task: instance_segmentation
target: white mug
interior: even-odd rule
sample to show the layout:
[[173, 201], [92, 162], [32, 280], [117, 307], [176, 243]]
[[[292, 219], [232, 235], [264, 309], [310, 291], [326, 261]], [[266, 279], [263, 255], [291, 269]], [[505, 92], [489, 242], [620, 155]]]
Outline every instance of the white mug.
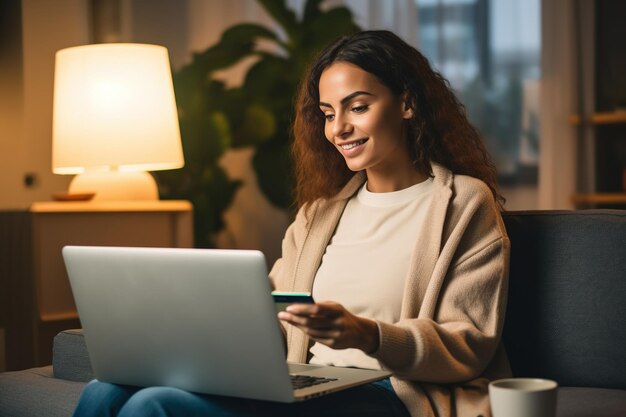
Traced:
[[558, 384], [554, 381], [546, 379], [530, 378], [510, 378], [493, 381], [489, 385], [489, 394], [493, 417], [555, 417]]

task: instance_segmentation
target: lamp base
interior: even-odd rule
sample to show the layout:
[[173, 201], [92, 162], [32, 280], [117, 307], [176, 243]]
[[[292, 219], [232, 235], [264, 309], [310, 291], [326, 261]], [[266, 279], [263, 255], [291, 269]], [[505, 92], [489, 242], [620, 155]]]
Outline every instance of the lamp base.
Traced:
[[104, 172], [85, 172], [74, 177], [70, 184], [69, 189], [69, 194], [88, 193], [95, 193], [94, 200], [106, 200], [110, 201], [114, 200], [118, 201], [123, 200], [159, 200], [158, 189], [156, 182], [150, 173], [142, 171], [123, 172], [117, 171], [106, 171]]

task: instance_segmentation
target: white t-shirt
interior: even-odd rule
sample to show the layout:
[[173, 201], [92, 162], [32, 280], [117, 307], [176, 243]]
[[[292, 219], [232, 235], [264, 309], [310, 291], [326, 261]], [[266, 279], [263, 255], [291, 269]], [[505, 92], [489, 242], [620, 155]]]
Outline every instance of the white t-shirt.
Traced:
[[[327, 301], [338, 302], [355, 315], [391, 323], [398, 322], [410, 259], [416, 244], [417, 232], [426, 220], [425, 216], [432, 197], [433, 183], [431, 178], [420, 183], [399, 191], [384, 193], [374, 193], [367, 191], [367, 182], [348, 203], [324, 255], [313, 284], [313, 296], [316, 302]], [[381, 368], [377, 360], [356, 349], [335, 350], [316, 342], [311, 348], [312, 358], [310, 363], [376, 369]]]

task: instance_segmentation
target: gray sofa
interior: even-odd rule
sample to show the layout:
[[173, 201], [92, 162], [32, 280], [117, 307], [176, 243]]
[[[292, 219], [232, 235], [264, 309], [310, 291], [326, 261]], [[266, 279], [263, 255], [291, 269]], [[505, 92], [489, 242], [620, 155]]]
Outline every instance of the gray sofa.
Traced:
[[81, 328], [64, 331], [55, 336], [53, 344], [53, 364], [49, 366], [5, 373], [0, 374], [0, 417], [66, 417], [71, 415], [86, 382], [94, 379]]
[[[512, 244], [510, 271], [509, 300], [503, 337], [515, 376], [545, 377], [557, 380], [560, 385], [557, 410], [558, 417], [626, 417], [626, 210], [586, 210], [582, 211], [537, 211], [505, 213], [504, 219]], [[20, 417], [35, 416], [70, 416], [85, 383], [93, 378], [81, 330], [68, 330], [57, 335], [54, 341], [52, 366], [0, 374], [0, 416]]]

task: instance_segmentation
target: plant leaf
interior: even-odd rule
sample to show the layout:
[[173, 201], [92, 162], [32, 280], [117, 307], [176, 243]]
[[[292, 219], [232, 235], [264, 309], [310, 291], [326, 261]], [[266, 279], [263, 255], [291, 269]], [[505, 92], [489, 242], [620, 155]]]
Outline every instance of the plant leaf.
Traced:
[[286, 6], [286, 0], [258, 0], [258, 1], [273, 19], [284, 28], [289, 37], [293, 37], [297, 36], [298, 28], [298, 23], [294, 12]]
[[233, 135], [233, 147], [237, 147], [255, 145], [272, 137], [276, 131], [276, 120], [273, 113], [264, 106], [260, 104], [252, 104], [246, 108], [244, 120], [240, 127]]
[[182, 69], [182, 71], [195, 71], [201, 74], [205, 75], [217, 70], [225, 68], [235, 64], [247, 56], [253, 53], [254, 46], [254, 42], [244, 42], [238, 43], [229, 41], [224, 43], [220, 42], [203, 52], [194, 54], [193, 60], [187, 67]]
[[277, 107], [282, 108], [283, 101], [286, 99], [290, 104], [291, 100], [290, 94], [297, 82], [293, 72], [293, 63], [289, 60], [281, 57], [266, 55], [251, 67], [248, 72], [244, 81], [244, 88], [248, 96], [256, 98], [254, 101], [267, 100], [269, 107], [273, 109], [277, 108], [276, 103], [282, 103]]
[[252, 161], [253, 166], [257, 175], [258, 184], [263, 193], [271, 203], [280, 208], [285, 209], [289, 208], [293, 203], [293, 197], [291, 193], [293, 189], [293, 179], [291, 175], [292, 169], [290, 150], [289, 143], [285, 141], [281, 139], [264, 142], [258, 146]]
[[342, 35], [356, 32], [360, 29], [353, 21], [353, 17], [351, 11], [345, 7], [336, 7], [325, 12], [317, 14], [310, 20], [304, 22], [304, 31], [303, 42], [307, 46], [314, 45], [315, 49], [319, 49]]
[[236, 25], [226, 30], [221, 36], [220, 43], [231, 45], [244, 44], [255, 41], [258, 38], [263, 38], [278, 41], [278, 37], [275, 33], [261, 25], [250, 23], [245, 23]]
[[237, 190], [242, 185], [240, 180], [231, 181], [225, 171], [218, 165], [208, 165], [203, 171], [200, 178], [199, 189], [194, 193], [191, 201], [194, 207], [195, 239], [195, 247], [215, 247], [214, 237], [216, 233], [224, 227], [223, 213], [231, 204]]
[[304, 22], [308, 21], [314, 18], [321, 12], [320, 8], [320, 4], [321, 4], [323, 0], [308, 0], [306, 3], [303, 16], [303, 22]]

